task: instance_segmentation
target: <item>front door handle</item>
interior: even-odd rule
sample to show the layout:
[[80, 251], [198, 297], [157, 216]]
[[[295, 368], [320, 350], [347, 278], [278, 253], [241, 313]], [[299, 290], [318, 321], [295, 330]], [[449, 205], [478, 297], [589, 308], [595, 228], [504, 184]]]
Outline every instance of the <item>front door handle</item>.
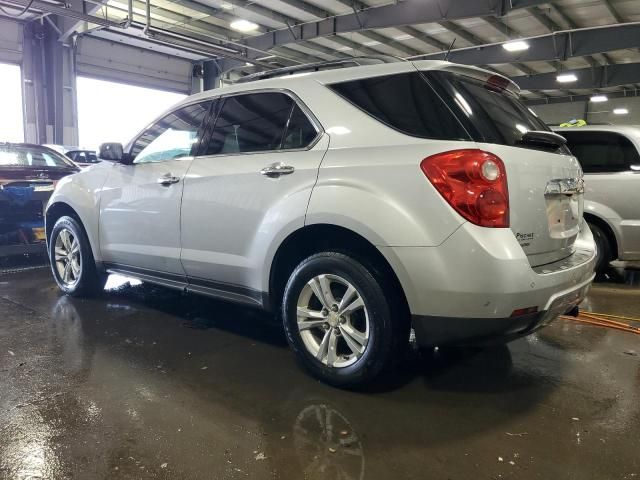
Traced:
[[167, 173], [158, 178], [157, 183], [164, 186], [168, 186], [179, 182], [181, 178], [172, 175], [171, 173]]
[[292, 174], [296, 169], [292, 166], [279, 162], [280, 163], [275, 163], [263, 168], [260, 172], [260, 174], [266, 176], [270, 178], [275, 178], [285, 175]]

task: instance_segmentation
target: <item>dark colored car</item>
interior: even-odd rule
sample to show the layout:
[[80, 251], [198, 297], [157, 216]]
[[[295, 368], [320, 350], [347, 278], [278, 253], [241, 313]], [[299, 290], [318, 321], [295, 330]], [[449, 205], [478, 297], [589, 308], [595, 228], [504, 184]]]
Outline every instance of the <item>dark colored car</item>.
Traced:
[[0, 256], [37, 251], [40, 246], [44, 247], [45, 236], [43, 210], [58, 180], [68, 175], [78, 172], [79, 168], [63, 155], [49, 148], [37, 145], [26, 144], [0, 143]]

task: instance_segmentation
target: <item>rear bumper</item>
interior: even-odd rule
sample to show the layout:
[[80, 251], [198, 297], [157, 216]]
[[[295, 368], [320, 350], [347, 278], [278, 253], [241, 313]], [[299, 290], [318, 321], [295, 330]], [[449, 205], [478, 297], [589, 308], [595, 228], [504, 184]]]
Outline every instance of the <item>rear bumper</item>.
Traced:
[[[594, 276], [595, 246], [591, 233], [585, 222], [575, 245], [575, 254], [558, 262], [533, 268], [510, 229], [489, 229], [466, 223], [438, 247], [384, 247], [380, 248], [393, 267], [405, 292], [413, 318], [418, 341], [423, 344], [438, 344], [477, 339], [498, 335], [525, 334], [545, 325], [583, 299]], [[511, 317], [514, 310], [536, 307], [537, 313], [524, 317]]]
[[530, 334], [554, 321], [557, 317], [569, 311], [583, 300], [593, 279], [593, 276], [577, 287], [564, 292], [559, 292], [552, 300], [549, 308], [545, 311], [513, 317], [501, 318], [469, 318], [441, 317], [412, 315], [412, 321], [418, 343], [423, 346], [438, 346], [456, 344], [473, 344], [492, 343], [498, 341], [506, 341]]

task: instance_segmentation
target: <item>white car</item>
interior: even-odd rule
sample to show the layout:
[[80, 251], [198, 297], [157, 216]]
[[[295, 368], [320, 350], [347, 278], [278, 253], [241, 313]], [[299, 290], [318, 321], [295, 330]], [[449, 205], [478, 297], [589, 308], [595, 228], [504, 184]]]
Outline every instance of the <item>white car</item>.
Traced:
[[118, 144], [104, 144], [99, 156], [110, 160], [60, 182], [47, 209], [47, 232], [53, 275], [61, 290], [75, 296], [102, 289], [106, 272], [120, 273], [165, 286], [270, 310], [281, 315], [290, 345], [311, 373], [334, 385], [356, 385], [372, 381], [395, 362], [407, 344], [412, 325], [422, 346], [514, 339], [532, 332], [579, 304], [593, 279], [595, 252], [593, 237], [583, 220], [583, 184], [581, 166], [567, 151], [563, 141], [518, 100], [517, 87], [507, 79], [481, 69], [436, 61], [386, 63], [295, 74], [233, 85], [188, 97], [132, 140], [126, 148]]
[[589, 224], [596, 241], [598, 253], [596, 271], [604, 274], [612, 260], [640, 261], [640, 127], [632, 126], [586, 126], [578, 128], [564, 128], [555, 130], [567, 139], [567, 145], [580, 162], [586, 176], [585, 187], [585, 219]]

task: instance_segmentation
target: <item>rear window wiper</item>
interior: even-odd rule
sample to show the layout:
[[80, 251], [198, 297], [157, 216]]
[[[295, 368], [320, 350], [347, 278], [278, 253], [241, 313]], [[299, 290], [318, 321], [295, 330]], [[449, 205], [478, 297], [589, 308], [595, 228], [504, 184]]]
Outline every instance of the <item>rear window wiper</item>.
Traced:
[[524, 133], [517, 143], [521, 145], [531, 146], [544, 149], [552, 150], [556, 150], [562, 147], [566, 144], [566, 139], [562, 136], [553, 132], [541, 130], [532, 130]]

